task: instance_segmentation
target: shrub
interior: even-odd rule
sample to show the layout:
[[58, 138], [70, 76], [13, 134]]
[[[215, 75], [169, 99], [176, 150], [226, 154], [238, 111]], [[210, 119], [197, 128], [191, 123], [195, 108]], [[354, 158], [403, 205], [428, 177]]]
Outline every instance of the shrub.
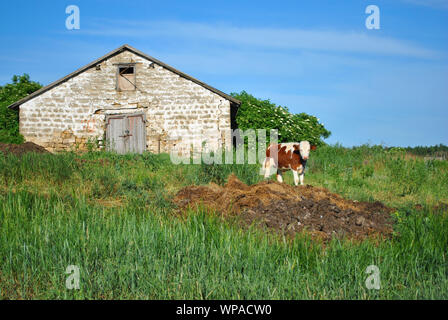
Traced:
[[24, 142], [24, 138], [19, 132], [19, 118], [18, 111], [6, 108], [13, 103], [28, 95], [41, 88], [43, 86], [36, 82], [30, 81], [30, 75], [24, 74], [21, 76], [14, 75], [12, 79], [12, 83], [0, 87], [0, 142], [7, 143], [12, 143], [19, 144]]
[[236, 120], [239, 128], [243, 130], [252, 129], [278, 129], [279, 139], [280, 142], [309, 140], [312, 144], [320, 145], [325, 143], [321, 140], [330, 136], [331, 132], [326, 129], [322, 123], [315, 117], [304, 113], [294, 114], [290, 113], [287, 107], [278, 106], [268, 100], [264, 100], [258, 99], [242, 90], [241, 94], [232, 93], [232, 96], [243, 102], [239, 108]]

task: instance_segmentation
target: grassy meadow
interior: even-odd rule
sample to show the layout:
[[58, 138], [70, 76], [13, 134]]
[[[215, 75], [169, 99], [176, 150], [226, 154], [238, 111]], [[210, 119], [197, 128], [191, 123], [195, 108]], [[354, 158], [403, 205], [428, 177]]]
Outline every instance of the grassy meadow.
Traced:
[[[47, 154], [27, 154], [21, 157], [0, 154], [0, 298], [5, 299], [448, 299], [448, 209], [435, 210], [440, 203], [448, 203], [448, 162], [409, 155], [400, 150], [371, 146], [364, 146], [348, 149], [337, 145], [323, 147], [312, 153], [308, 165], [305, 183], [326, 188], [353, 200], [366, 201], [380, 201], [396, 209], [392, 215], [396, 222], [392, 239], [377, 242], [370, 240], [355, 243], [347, 240], [335, 240], [323, 245], [304, 236], [291, 239], [255, 228], [243, 229], [234, 222], [200, 210], [190, 212], [186, 217], [175, 216], [170, 200], [183, 185], [214, 183], [223, 184], [232, 171], [244, 182], [251, 185], [262, 180], [258, 165], [173, 165], [168, 154], [119, 155], [103, 152]], [[80, 289], [66, 289], [66, 267], [75, 264], [80, 268]], [[370, 265], [379, 266], [381, 286], [379, 290], [366, 288], [366, 268]], [[284, 182], [292, 184], [292, 173], [286, 173]]]

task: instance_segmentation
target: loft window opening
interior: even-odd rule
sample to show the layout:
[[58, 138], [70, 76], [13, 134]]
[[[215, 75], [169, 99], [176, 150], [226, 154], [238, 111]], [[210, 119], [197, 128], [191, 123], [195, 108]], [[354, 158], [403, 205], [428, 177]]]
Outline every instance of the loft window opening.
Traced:
[[119, 67], [119, 73], [122, 74], [134, 74], [134, 66], [126, 66], [122, 67]]
[[117, 78], [117, 90], [120, 91], [125, 91], [134, 90], [136, 89], [135, 72], [135, 66], [133, 65], [119, 65], [118, 67]]

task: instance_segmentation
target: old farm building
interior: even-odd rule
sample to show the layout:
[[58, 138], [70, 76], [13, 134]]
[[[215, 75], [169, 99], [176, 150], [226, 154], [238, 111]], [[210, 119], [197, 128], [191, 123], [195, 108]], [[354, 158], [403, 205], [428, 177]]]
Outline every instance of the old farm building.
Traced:
[[184, 137], [200, 143], [205, 132], [211, 133], [209, 144], [218, 147], [222, 145], [225, 133], [235, 126], [235, 115], [240, 102], [232, 97], [146, 54], [128, 45], [123, 46], [11, 105], [10, 108], [19, 108], [20, 131], [26, 140], [43, 146], [51, 151], [85, 149], [88, 143], [97, 143], [102, 146], [120, 153], [149, 151], [156, 152], [167, 152]]

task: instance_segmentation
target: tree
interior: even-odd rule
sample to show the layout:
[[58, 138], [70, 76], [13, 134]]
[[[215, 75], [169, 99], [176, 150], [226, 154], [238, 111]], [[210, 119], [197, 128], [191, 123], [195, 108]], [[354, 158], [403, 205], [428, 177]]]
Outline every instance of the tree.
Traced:
[[12, 110], [7, 108], [8, 106], [26, 96], [43, 87], [40, 83], [31, 81], [28, 74], [24, 74], [21, 76], [15, 75], [11, 78], [13, 82], [0, 87], [0, 142], [7, 143], [17, 143], [15, 144], [23, 143], [24, 139], [22, 135], [19, 132], [19, 117], [18, 110]]
[[244, 91], [240, 93], [232, 93], [231, 95], [242, 102], [239, 108], [236, 120], [239, 128], [243, 130], [252, 129], [278, 129], [279, 138], [279, 142], [298, 142], [303, 140], [307, 140], [316, 145], [320, 145], [324, 144], [323, 139], [328, 138], [331, 134], [316, 117], [304, 113], [294, 114], [290, 113], [287, 107], [278, 106], [268, 100], [264, 100], [258, 99]]

